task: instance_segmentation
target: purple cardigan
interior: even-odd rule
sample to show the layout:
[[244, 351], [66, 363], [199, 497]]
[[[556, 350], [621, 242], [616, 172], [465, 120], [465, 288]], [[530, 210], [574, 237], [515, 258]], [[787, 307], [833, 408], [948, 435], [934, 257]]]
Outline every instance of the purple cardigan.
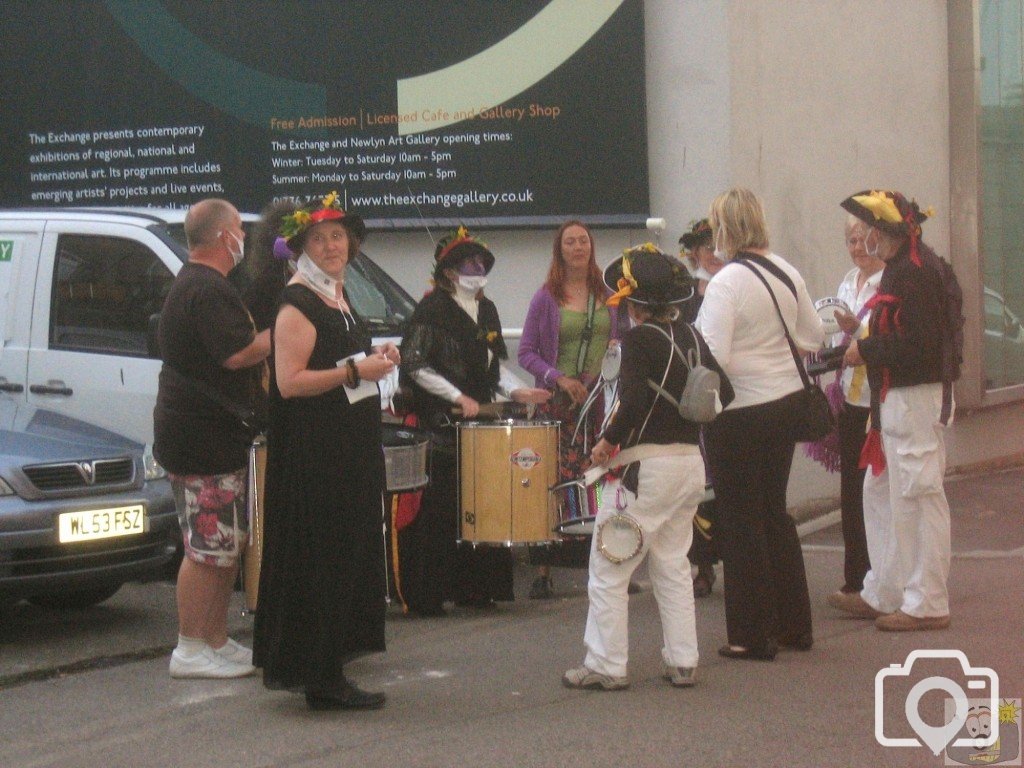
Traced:
[[[560, 309], [556, 300], [546, 286], [542, 286], [535, 294], [530, 303], [518, 349], [518, 361], [520, 366], [534, 376], [536, 387], [554, 388], [556, 380], [565, 374], [555, 367], [558, 355], [560, 320]], [[610, 318], [610, 338], [619, 339], [617, 307], [608, 307]], [[611, 292], [607, 291], [605, 296], [610, 296]]]

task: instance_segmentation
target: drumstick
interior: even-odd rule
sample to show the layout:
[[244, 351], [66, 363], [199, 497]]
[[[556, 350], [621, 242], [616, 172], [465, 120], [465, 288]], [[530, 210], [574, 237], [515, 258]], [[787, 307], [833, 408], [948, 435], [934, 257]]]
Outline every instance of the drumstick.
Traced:
[[[524, 405], [510, 402], [496, 402], [494, 403], [484, 403], [479, 405], [478, 417], [502, 418], [509, 414], [519, 411], [524, 412], [526, 409]], [[463, 409], [459, 406], [452, 406], [451, 411], [452, 415], [459, 416], [463, 416]]]

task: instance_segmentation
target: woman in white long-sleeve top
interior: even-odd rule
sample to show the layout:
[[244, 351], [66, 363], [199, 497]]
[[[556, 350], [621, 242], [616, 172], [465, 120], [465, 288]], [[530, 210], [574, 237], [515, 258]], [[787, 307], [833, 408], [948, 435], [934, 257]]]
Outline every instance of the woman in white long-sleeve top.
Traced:
[[728, 644], [718, 649], [721, 655], [732, 658], [773, 660], [780, 646], [808, 650], [813, 642], [810, 603], [802, 554], [793, 519], [787, 513], [786, 492], [795, 446], [793, 423], [803, 385], [787, 340], [783, 320], [796, 346], [804, 352], [820, 348], [825, 334], [801, 276], [794, 267], [770, 250], [765, 216], [760, 200], [748, 189], [734, 188], [720, 195], [712, 204], [709, 218], [714, 233], [716, 256], [729, 262], [710, 282], [696, 323], [711, 351], [729, 377], [735, 392], [735, 400], [705, 429], [705, 442], [718, 505], [719, 546], [724, 568]]

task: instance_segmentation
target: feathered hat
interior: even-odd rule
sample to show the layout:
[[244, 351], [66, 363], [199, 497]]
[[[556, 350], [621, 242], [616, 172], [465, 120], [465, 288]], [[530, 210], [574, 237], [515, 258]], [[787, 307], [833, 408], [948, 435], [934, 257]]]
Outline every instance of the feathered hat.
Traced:
[[347, 213], [341, 208], [337, 192], [332, 192], [324, 197], [311, 200], [298, 208], [291, 214], [283, 217], [280, 234], [285, 240], [288, 248], [295, 254], [302, 253], [306, 236], [312, 227], [325, 221], [336, 221], [345, 227], [351, 237], [361, 243], [366, 237], [366, 228], [363, 219], [357, 214]]
[[622, 255], [605, 268], [603, 278], [606, 285], [614, 292], [605, 303], [609, 306], [617, 306], [623, 298], [639, 304], [650, 305], [676, 304], [688, 300], [694, 294], [694, 281], [689, 272], [680, 261], [664, 253], [650, 242], [624, 250]]

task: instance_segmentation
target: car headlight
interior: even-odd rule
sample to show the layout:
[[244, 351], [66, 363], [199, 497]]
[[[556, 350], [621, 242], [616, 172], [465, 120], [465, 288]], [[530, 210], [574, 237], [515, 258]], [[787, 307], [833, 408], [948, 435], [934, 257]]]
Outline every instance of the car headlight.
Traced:
[[144, 476], [146, 481], [151, 481], [163, 478], [167, 476], [166, 470], [158, 463], [153, 454], [151, 444], [147, 444], [143, 454]]

